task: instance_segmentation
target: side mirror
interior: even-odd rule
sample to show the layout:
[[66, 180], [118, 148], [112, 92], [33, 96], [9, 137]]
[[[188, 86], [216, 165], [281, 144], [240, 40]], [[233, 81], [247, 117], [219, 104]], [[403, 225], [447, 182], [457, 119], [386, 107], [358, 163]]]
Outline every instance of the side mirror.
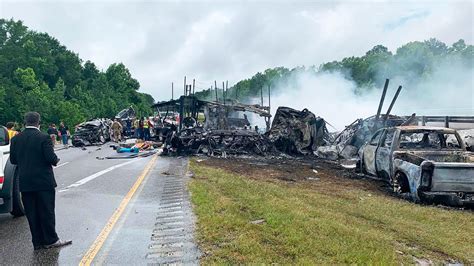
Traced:
[[8, 131], [5, 127], [1, 126], [0, 127], [0, 146], [5, 146], [9, 144], [10, 143]]

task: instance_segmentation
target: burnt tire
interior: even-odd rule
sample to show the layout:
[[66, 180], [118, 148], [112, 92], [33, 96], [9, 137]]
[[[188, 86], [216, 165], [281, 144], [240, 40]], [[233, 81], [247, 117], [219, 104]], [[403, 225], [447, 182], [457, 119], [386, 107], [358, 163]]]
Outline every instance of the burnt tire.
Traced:
[[392, 182], [393, 192], [399, 196], [403, 196], [410, 192], [410, 189], [407, 177], [402, 173], [401, 172], [397, 172], [394, 177]]
[[21, 193], [19, 187], [19, 178], [15, 170], [15, 173], [13, 185], [12, 196], [11, 201], [12, 199], [12, 211], [10, 212], [12, 216], [19, 217], [25, 215], [25, 212], [21, 196]]

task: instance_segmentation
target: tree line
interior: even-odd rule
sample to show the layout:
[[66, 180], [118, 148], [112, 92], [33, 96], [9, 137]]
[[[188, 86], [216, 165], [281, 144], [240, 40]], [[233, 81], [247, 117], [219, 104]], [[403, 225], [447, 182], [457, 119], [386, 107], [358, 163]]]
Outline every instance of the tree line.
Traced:
[[[362, 94], [372, 88], [382, 88], [385, 78], [396, 77], [401, 77], [412, 85], [428, 80], [433, 76], [436, 66], [455, 64], [461, 65], [472, 70], [474, 61], [474, 46], [467, 44], [461, 39], [449, 46], [434, 38], [428, 40], [410, 42], [398, 48], [395, 53], [390, 52], [387, 47], [380, 45], [375, 46], [360, 57], [353, 56], [344, 58], [342, 60], [324, 63], [318, 66], [301, 66], [291, 69], [284, 67], [271, 68], [257, 73], [250, 78], [239, 81], [226, 92], [226, 99], [236, 99], [242, 102], [259, 97], [262, 89], [265, 97], [269, 85], [273, 87], [272, 91], [281, 87], [291, 87], [299, 73], [303, 72], [317, 75], [324, 72], [340, 72], [346, 79], [354, 81], [357, 85], [357, 90], [353, 93]], [[207, 100], [216, 100], [215, 89], [206, 89], [195, 94], [200, 98]], [[221, 102], [224, 92], [219, 88], [218, 93], [218, 98]]]
[[83, 62], [76, 53], [69, 50], [56, 39], [47, 34], [30, 30], [20, 21], [0, 19], [0, 124], [5, 125], [8, 121], [22, 122], [24, 113], [28, 111], [38, 111], [42, 116], [42, 124], [65, 122], [67, 126], [72, 126], [92, 118], [112, 118], [122, 109], [133, 106], [139, 115], [144, 116], [152, 113], [151, 106], [154, 102], [153, 96], [138, 92], [140, 85], [138, 81], [134, 79], [128, 69], [121, 63], [112, 64], [104, 71], [99, 70], [95, 64], [89, 61]]

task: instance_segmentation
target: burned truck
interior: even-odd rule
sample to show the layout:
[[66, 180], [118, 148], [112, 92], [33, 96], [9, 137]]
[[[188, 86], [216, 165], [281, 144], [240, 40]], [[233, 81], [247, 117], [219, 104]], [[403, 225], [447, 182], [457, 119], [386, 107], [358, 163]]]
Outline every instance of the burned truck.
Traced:
[[399, 127], [385, 128], [378, 130], [366, 144], [360, 149], [361, 167], [363, 172], [380, 178], [390, 183], [394, 192], [401, 196], [409, 198], [413, 200], [426, 202], [441, 201], [454, 205], [474, 204], [474, 154], [466, 151], [465, 145], [456, 130], [448, 128], [441, 128], [421, 126], [401, 126]]

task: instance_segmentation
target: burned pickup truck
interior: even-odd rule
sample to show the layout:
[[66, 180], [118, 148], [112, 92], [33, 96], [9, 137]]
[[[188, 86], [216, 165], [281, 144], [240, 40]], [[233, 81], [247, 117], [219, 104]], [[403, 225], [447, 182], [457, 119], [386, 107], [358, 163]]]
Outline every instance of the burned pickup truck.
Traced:
[[425, 202], [442, 201], [451, 205], [461, 205], [474, 203], [474, 154], [466, 151], [465, 146], [459, 135], [454, 129], [418, 126], [401, 126], [390, 128], [379, 129], [366, 144], [359, 150], [362, 171], [390, 182], [395, 193], [413, 200]]

